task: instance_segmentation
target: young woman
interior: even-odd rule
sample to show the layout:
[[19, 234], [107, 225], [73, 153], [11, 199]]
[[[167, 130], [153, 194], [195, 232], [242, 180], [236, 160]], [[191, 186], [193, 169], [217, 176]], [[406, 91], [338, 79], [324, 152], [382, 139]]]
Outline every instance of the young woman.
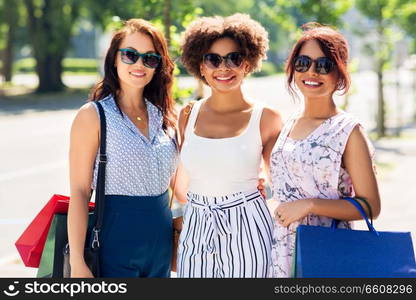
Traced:
[[256, 105], [244, 96], [241, 89], [242, 82], [246, 76], [260, 67], [261, 60], [265, 58], [268, 45], [267, 33], [262, 26], [246, 15], [238, 14], [226, 18], [218, 17], [203, 17], [192, 23], [186, 30], [182, 47], [182, 61], [188, 71], [211, 88], [211, 96], [198, 102], [193, 106], [186, 128], [184, 122], [186, 111], [182, 109], [179, 120], [179, 126], [184, 142], [181, 154], [181, 160], [189, 181], [189, 185], [182, 232], [180, 236], [178, 252], [178, 277], [266, 277], [271, 261], [271, 253], [273, 220], [261, 195], [257, 189], [261, 159], [268, 163], [271, 150], [281, 129], [281, 119], [278, 113], [270, 109]]
[[338, 32], [328, 27], [315, 24], [307, 24], [302, 36], [295, 45], [289, 57], [286, 68], [288, 88], [293, 94], [295, 85], [304, 97], [304, 107], [302, 112], [289, 120], [285, 125], [272, 151], [270, 171], [271, 172], [273, 197], [278, 203], [275, 213], [277, 223], [274, 231], [273, 262], [273, 277], [290, 277], [294, 250], [296, 229], [299, 224], [330, 226], [332, 219], [342, 220], [340, 227], [351, 228], [351, 220], [361, 219], [360, 214], [353, 205], [342, 199], [343, 196], [359, 196], [367, 200], [372, 209], [373, 217], [378, 217], [380, 210], [380, 201], [377, 183], [372, 162], [372, 148], [359, 122], [351, 115], [337, 108], [333, 99], [333, 94], [338, 91], [347, 92], [350, 85], [350, 78], [347, 70], [348, 46], [346, 39]]
[[84, 260], [83, 252], [87, 226], [87, 214], [91, 188], [95, 189], [97, 177], [100, 122], [97, 108], [94, 102], [99, 101], [103, 106], [107, 123], [107, 160], [105, 186], [105, 207], [102, 230], [99, 234], [100, 239], [101, 259], [100, 264], [102, 277], [169, 277], [172, 247], [172, 215], [169, 208], [168, 189], [171, 177], [176, 167], [177, 151], [174, 141], [168, 133], [175, 126], [174, 103], [171, 92], [173, 64], [169, 56], [166, 42], [161, 32], [148, 22], [140, 19], [130, 19], [113, 37], [105, 59], [105, 78], [94, 88], [90, 102], [82, 107], [76, 116], [71, 129], [70, 152], [70, 177], [71, 199], [69, 208], [68, 227], [70, 251], [71, 277], [93, 277]]

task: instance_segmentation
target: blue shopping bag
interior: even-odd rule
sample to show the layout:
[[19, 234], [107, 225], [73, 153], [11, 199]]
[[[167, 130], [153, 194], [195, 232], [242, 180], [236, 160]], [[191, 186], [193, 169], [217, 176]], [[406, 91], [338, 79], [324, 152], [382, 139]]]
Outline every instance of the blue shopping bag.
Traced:
[[388, 232], [376, 231], [368, 219], [359, 202], [353, 198], [343, 198], [354, 205], [360, 212], [368, 226], [369, 231], [344, 229], [337, 228], [338, 221], [334, 220], [331, 227], [300, 225], [297, 229], [295, 256], [294, 276], [308, 278], [348, 278], [357, 277], [368, 278], [416, 277], [416, 266], [413, 246], [410, 232]]

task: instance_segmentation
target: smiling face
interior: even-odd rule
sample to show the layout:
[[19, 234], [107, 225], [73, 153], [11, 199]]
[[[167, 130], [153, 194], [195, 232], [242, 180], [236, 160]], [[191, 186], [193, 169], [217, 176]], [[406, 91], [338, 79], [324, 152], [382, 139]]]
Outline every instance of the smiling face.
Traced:
[[[315, 69], [316, 65], [316, 62], [313, 62], [309, 69], [305, 73], [294, 71], [294, 79], [295, 83], [302, 93], [305, 98], [331, 98], [336, 89], [336, 86], [338, 78], [336, 67], [328, 74], [318, 74]], [[314, 61], [321, 57], [325, 57], [324, 53], [321, 49], [318, 42], [315, 40], [310, 40], [305, 42], [300, 51], [298, 56], [304, 55], [309, 57]]]
[[[243, 58], [243, 61], [239, 67], [233, 67], [223, 61], [217, 68], [213, 68], [201, 61], [200, 67], [201, 73], [211, 88], [216, 91], [223, 93], [233, 91], [240, 88], [242, 81], [246, 75], [247, 63]], [[207, 53], [213, 54], [217, 54], [224, 57], [231, 53], [240, 51], [238, 44], [232, 38], [220, 38], [213, 43]]]
[[[119, 79], [121, 89], [143, 89], [152, 79], [156, 69], [149, 68], [143, 65], [143, 59], [141, 58], [137, 60], [134, 64], [126, 64], [121, 59], [121, 53], [119, 50], [115, 61], [115, 65]], [[127, 36], [120, 43], [119, 49], [133, 49], [140, 53], [156, 53], [152, 40], [149, 36], [140, 32], [136, 32], [125, 35]]]

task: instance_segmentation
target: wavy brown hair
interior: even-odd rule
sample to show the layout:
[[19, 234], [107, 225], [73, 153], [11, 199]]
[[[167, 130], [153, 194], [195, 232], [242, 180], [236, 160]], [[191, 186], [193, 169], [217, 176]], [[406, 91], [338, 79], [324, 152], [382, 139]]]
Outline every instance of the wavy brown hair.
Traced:
[[347, 68], [349, 56], [348, 43], [343, 35], [329, 26], [324, 26], [318, 23], [312, 22], [302, 25], [303, 32], [301, 37], [295, 44], [289, 56], [286, 66], [287, 84], [289, 92], [294, 96], [296, 93], [294, 87], [294, 60], [299, 54], [303, 45], [310, 40], [316, 40], [325, 56], [334, 61], [336, 65], [336, 70], [338, 73], [338, 78], [335, 90], [343, 91], [342, 94], [348, 93], [351, 81]]
[[218, 39], [228, 37], [235, 41], [240, 46], [240, 51], [243, 55], [249, 66], [248, 73], [261, 69], [261, 60], [267, 58], [268, 42], [268, 34], [262, 25], [255, 20], [251, 19], [249, 15], [238, 13], [227, 17], [213, 16], [215, 17], [201, 17], [197, 19], [188, 26], [185, 32], [181, 47], [182, 51], [181, 61], [189, 73], [193, 75], [207, 84], [200, 72], [200, 65], [203, 59], [203, 55], [207, 53], [212, 44]]
[[121, 110], [118, 102], [118, 98], [120, 90], [120, 85], [115, 63], [120, 44], [126, 35], [138, 32], [148, 35], [152, 40], [157, 53], [161, 56], [161, 62], [155, 71], [153, 78], [144, 88], [143, 96], [149, 101], [161, 110], [163, 117], [163, 127], [166, 131], [168, 127], [176, 127], [176, 114], [174, 110], [175, 103], [172, 94], [173, 74], [174, 66], [173, 62], [169, 55], [168, 48], [164, 35], [153, 25], [149, 22], [142, 19], [130, 19], [124, 23], [123, 27], [114, 34], [105, 58], [104, 71], [104, 79], [96, 85], [92, 90], [89, 101], [98, 101], [112, 94], [121, 114]]

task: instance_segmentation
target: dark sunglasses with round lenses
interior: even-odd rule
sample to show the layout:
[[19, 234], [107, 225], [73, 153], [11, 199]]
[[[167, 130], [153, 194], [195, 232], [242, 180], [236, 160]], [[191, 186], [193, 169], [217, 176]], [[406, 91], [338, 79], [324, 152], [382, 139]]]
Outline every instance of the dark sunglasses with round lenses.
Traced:
[[300, 55], [294, 59], [294, 67], [295, 71], [303, 73], [308, 71], [314, 61], [315, 65], [315, 72], [319, 74], [324, 74], [322, 75], [328, 74], [334, 69], [335, 65], [335, 64], [330, 58], [326, 57], [320, 57], [315, 60], [314, 60], [308, 56], [304, 55]]
[[223, 61], [225, 62], [225, 66], [229, 68], [236, 68], [240, 67], [243, 61], [243, 55], [239, 52], [232, 52], [230, 53], [229, 53], [225, 56], [221, 56], [218, 54], [212, 53], [208, 53], [203, 56], [203, 61], [208, 68], [214, 69], [219, 68]]
[[160, 54], [153, 53], [141, 53], [133, 49], [125, 48], [119, 49], [120, 53], [121, 51], [121, 60], [123, 63], [130, 64], [134, 64], [138, 61], [141, 56], [143, 64], [143, 65], [148, 68], [153, 68], [151, 69], [158, 68], [156, 67], [160, 64], [161, 58]]

